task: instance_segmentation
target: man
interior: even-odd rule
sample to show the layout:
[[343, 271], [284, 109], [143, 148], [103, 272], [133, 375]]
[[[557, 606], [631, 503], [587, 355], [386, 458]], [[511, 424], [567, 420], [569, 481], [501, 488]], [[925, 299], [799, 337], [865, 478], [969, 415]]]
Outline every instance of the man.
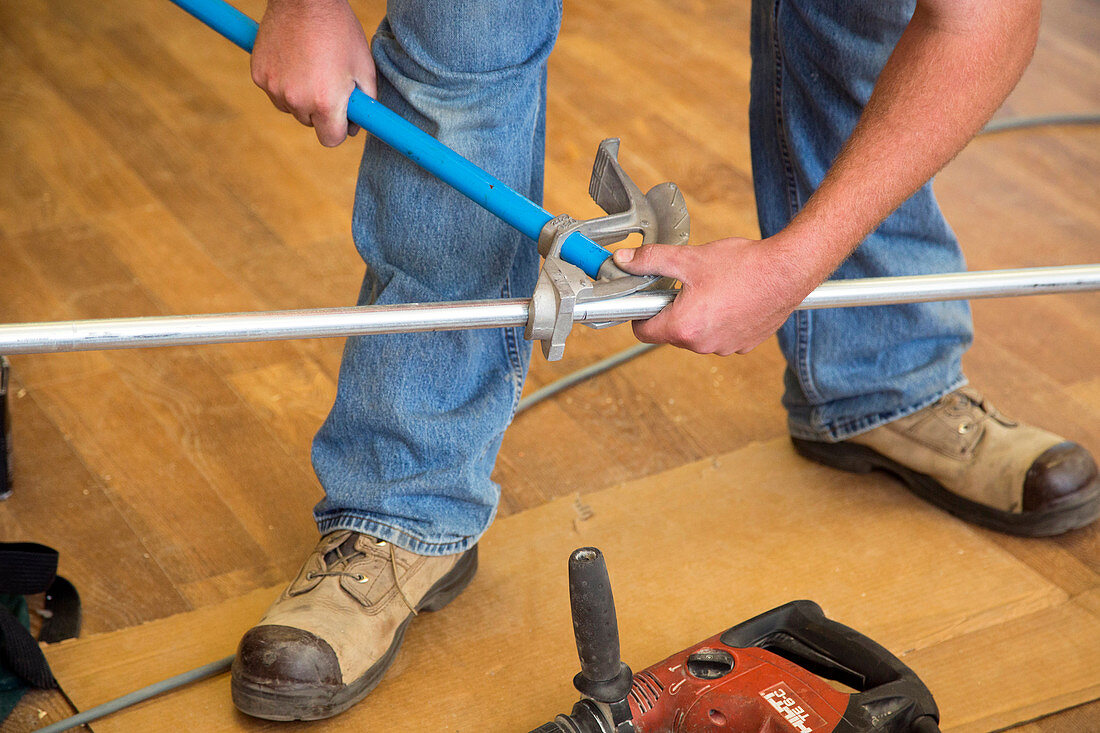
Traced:
[[[733, 237], [690, 248], [649, 245], [615, 254], [626, 271], [674, 276], [684, 290], [664, 312], [633, 327], [639, 339], [724, 355], [746, 352], [776, 331], [788, 364], [784, 401], [795, 446], [802, 455], [848, 470], [889, 469], [923, 497], [975, 523], [1019, 534], [1052, 534], [1085, 525], [1100, 513], [1095, 463], [1082, 447], [1001, 416], [964, 380], [959, 361], [972, 336], [965, 302], [795, 313], [791, 309], [831, 273], [844, 278], [963, 270], [959, 247], [935, 204], [928, 181], [980, 129], [1016, 83], [1035, 48], [1039, 1], [931, 0], [891, 3], [874, 0], [758, 0], [753, 7], [751, 105], [753, 164], [763, 241]], [[323, 538], [291, 585], [242, 641], [233, 671], [233, 700], [246, 713], [272, 719], [319, 718], [336, 714], [368, 694], [387, 668], [415, 611], [440, 609], [466, 586], [476, 569], [476, 542], [493, 518], [499, 494], [489, 474], [519, 397], [530, 353], [519, 329], [348, 339], [334, 408], [314, 441], [313, 462], [327, 496], [314, 510]], [[350, 132], [344, 104], [356, 85], [533, 200], [541, 199], [546, 67], [561, 17], [555, 0], [392, 0], [371, 48], [345, 0], [269, 0], [253, 54], [253, 77], [277, 106], [313, 128], [323, 145], [339, 145]], [[382, 303], [510, 297], [530, 294], [539, 264], [534, 244], [373, 139], [365, 145], [352, 228], [367, 269], [360, 301]]]

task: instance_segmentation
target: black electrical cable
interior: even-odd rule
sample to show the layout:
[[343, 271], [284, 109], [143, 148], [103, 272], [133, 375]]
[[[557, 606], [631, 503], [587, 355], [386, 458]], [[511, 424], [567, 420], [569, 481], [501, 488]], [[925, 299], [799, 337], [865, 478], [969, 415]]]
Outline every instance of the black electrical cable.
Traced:
[[646, 344], [642, 343], [631, 347], [593, 364], [573, 372], [560, 379], [555, 381], [520, 400], [516, 412], [518, 414], [543, 401], [579, 383], [610, 370], [628, 361], [657, 348], [660, 344]]
[[39, 729], [37, 733], [59, 733], [85, 724], [168, 691], [174, 690], [190, 683], [228, 671], [235, 657], [229, 657], [210, 663], [175, 676], [155, 683], [75, 715]]

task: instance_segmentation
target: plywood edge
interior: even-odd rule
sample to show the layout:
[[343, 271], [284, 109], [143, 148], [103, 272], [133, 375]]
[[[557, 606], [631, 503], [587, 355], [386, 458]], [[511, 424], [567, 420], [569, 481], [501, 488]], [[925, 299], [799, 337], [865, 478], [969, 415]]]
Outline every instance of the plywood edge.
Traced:
[[[1100, 621], [1089, 609], [1099, 594], [1098, 590], [1084, 598], [1074, 598], [1059, 606], [1018, 618], [947, 641], [935, 647], [915, 653], [904, 660], [927, 682], [941, 709], [941, 726], [945, 733], [985, 733], [1092, 701], [1100, 697]], [[990, 710], [989, 699], [1000, 699], [1001, 707]]]

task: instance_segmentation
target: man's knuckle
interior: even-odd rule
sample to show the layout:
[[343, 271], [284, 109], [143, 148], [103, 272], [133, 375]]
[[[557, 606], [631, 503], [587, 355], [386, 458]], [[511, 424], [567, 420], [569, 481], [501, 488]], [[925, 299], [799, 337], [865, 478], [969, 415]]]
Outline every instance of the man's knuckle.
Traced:
[[699, 341], [699, 335], [696, 329], [692, 324], [684, 322], [679, 322], [669, 329], [669, 338], [684, 348], [688, 348], [694, 351], [696, 345]]
[[704, 323], [692, 319], [690, 320], [685, 320], [681, 322], [681, 332], [685, 338], [689, 339], [694, 343], [702, 343], [709, 337]]
[[691, 351], [701, 354], [709, 354], [714, 352], [714, 348], [711, 341], [704, 337], [697, 337], [689, 340], [688, 344]]
[[334, 105], [334, 96], [329, 88], [322, 86], [311, 89], [310, 102], [313, 108], [327, 114], [331, 111]]
[[299, 89], [293, 87], [280, 92], [278, 89], [272, 89], [273, 93], [279, 94], [289, 108], [296, 111], [300, 111], [307, 108], [305, 96]]

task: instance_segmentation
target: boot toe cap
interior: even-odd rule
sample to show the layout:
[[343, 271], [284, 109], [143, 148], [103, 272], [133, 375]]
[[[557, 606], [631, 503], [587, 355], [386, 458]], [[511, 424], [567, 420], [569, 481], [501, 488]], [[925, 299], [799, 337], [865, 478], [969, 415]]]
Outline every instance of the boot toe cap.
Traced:
[[232, 668], [232, 677], [270, 688], [338, 688], [342, 686], [342, 677], [337, 656], [328, 643], [310, 632], [293, 627], [274, 625], [262, 625], [250, 629], [241, 640]]
[[1032, 463], [1025, 476], [1022, 501], [1023, 512], [1043, 511], [1068, 503], [1086, 499], [1100, 490], [1097, 480], [1098, 471], [1096, 463], [1088, 451], [1076, 443], [1065, 441], [1046, 450]]

